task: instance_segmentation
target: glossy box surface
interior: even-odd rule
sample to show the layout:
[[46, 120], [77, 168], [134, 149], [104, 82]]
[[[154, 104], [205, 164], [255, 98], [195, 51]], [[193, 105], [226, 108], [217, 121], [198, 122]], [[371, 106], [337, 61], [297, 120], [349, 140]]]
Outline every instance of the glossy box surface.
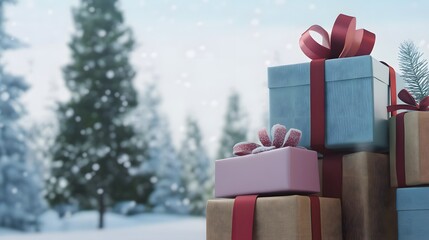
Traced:
[[296, 193], [316, 193], [320, 191], [319, 174], [318, 169], [317, 152], [300, 148], [286, 147], [265, 152], [220, 160], [215, 161], [215, 197], [233, 197], [238, 195], [255, 194], [261, 194]]

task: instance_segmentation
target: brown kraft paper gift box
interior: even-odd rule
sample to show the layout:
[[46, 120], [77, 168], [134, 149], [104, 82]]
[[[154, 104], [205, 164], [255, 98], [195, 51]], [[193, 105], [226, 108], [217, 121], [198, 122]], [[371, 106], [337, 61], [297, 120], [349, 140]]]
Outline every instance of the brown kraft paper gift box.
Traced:
[[321, 175], [321, 186], [322, 196], [341, 198], [342, 210], [343, 236], [345, 240], [393, 240], [397, 239], [397, 221], [395, 189], [390, 187], [389, 180], [389, 162], [388, 155], [375, 153], [364, 152], [352, 153], [354, 154], [340, 155], [339, 159], [342, 163], [342, 179], [337, 180], [341, 186], [340, 196], [332, 196], [326, 195], [326, 192], [332, 192], [329, 185], [323, 181], [324, 177], [322, 172], [323, 166], [323, 159], [319, 159]]
[[[311, 224], [310, 199], [308, 196], [298, 196], [293, 196], [261, 197], [257, 199], [254, 224], [253, 229], [253, 240], [312, 240]], [[207, 204], [207, 240], [230, 240], [232, 228], [232, 214], [234, 199], [217, 199], [213, 200], [209, 200]], [[341, 211], [340, 200], [329, 198], [320, 198], [320, 204], [321, 226], [322, 239], [327, 240], [340, 240], [342, 235], [341, 224]]]
[[[429, 184], [429, 112], [414, 111], [406, 113], [404, 117], [404, 144], [405, 176], [406, 186], [425, 185]], [[397, 137], [396, 132], [396, 117], [392, 117], [390, 120], [390, 165], [391, 187], [397, 187], [398, 185], [396, 169], [396, 141]]]

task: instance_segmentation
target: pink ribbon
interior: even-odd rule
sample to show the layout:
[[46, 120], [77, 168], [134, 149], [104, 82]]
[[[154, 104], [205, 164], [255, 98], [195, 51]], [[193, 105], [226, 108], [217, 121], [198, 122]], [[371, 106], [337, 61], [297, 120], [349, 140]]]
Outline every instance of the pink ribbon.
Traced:
[[[306, 56], [313, 60], [318, 59], [327, 59], [348, 57], [366, 55], [370, 54], [375, 44], [375, 34], [364, 29], [360, 29], [356, 30], [356, 18], [342, 14], [340, 14], [334, 23], [330, 38], [327, 31], [319, 25], [313, 25], [301, 35], [300, 42], [300, 47]], [[322, 44], [319, 44], [310, 34], [311, 31], [318, 33], [322, 38]]]
[[287, 131], [286, 127], [279, 124], [277, 124], [272, 127], [271, 132], [273, 138], [272, 142], [266, 129], [266, 128], [261, 129], [258, 134], [259, 135], [259, 139], [262, 145], [256, 143], [250, 142], [241, 142], [234, 145], [233, 150], [233, 154], [237, 156], [247, 155], [252, 153], [254, 154], [267, 151], [278, 148], [287, 147], [289, 146], [294, 147], [298, 146], [302, 133], [300, 130], [292, 128]]

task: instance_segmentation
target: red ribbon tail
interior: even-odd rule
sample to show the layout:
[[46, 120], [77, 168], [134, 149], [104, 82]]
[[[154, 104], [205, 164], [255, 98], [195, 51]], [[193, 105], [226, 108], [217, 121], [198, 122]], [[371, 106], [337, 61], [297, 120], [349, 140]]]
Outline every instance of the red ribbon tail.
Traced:
[[395, 105], [392, 105], [387, 107], [388, 112], [393, 112], [399, 110], [414, 110], [418, 111], [420, 109], [416, 106], [414, 106], [403, 104], [399, 104]]
[[311, 224], [312, 236], [312, 240], [322, 240], [321, 220], [321, 216], [320, 203], [319, 197], [315, 196], [310, 196], [311, 210]]
[[404, 149], [405, 139], [405, 113], [401, 113], [396, 116], [396, 171], [398, 187], [404, 187], [406, 186], [405, 165], [405, 153]]
[[323, 196], [335, 198], [341, 198], [342, 194], [342, 164], [343, 154], [338, 153], [336, 154], [326, 154], [322, 160], [322, 172]]
[[234, 201], [232, 221], [232, 233], [231, 240], [252, 240], [253, 234], [253, 230], [254, 214], [256, 205], [257, 195], [247, 195], [245, 196], [237, 196]]

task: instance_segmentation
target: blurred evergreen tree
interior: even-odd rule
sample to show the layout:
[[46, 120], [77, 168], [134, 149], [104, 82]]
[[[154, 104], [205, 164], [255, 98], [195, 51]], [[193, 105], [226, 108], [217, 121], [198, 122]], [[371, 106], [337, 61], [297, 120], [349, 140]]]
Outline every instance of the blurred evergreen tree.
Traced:
[[[38, 169], [36, 159], [27, 142], [29, 134], [18, 122], [25, 113], [25, 109], [20, 100], [21, 95], [29, 88], [23, 78], [9, 74], [5, 71], [4, 66], [0, 64], [0, 226], [23, 230], [38, 229], [39, 221], [39, 217], [47, 207], [43, 195], [43, 173]], [[15, 48], [21, 45], [18, 41], [6, 33], [4, 27], [5, 18], [4, 9], [6, 3], [11, 3], [15, 1], [0, 0], [0, 57], [7, 50]]]
[[185, 192], [184, 196], [186, 196], [183, 200], [184, 207], [189, 214], [196, 215], [203, 215], [205, 212], [205, 208], [206, 202], [211, 195], [213, 183], [212, 174], [212, 165], [207, 153], [203, 145], [202, 133], [196, 120], [189, 116], [186, 121], [186, 130], [179, 154], [182, 165], [182, 172], [181, 170], [182, 177], [181, 184], [183, 184]]
[[72, 62], [63, 69], [66, 85], [71, 93], [71, 98], [68, 102], [60, 104], [58, 109], [59, 125], [59, 131], [53, 151], [52, 176], [50, 180], [51, 186], [49, 199], [53, 205], [76, 203], [80, 208], [87, 209], [97, 208], [99, 212], [99, 228], [104, 228], [104, 214], [106, 207], [119, 201], [133, 199], [138, 196], [133, 181], [132, 169], [140, 165], [137, 150], [134, 143], [134, 129], [125, 123], [124, 118], [137, 104], [136, 93], [132, 83], [135, 73], [129, 61], [129, 56], [134, 46], [133, 36], [130, 28], [125, 25], [123, 15], [118, 5], [118, 0], [81, 0], [79, 6], [73, 11], [76, 30], [69, 45], [71, 52]]
[[147, 191], [151, 192], [149, 202], [155, 212], [182, 213], [186, 213], [186, 209], [183, 207], [184, 189], [180, 182], [181, 176], [181, 164], [171, 138], [171, 134], [166, 116], [161, 113], [160, 108], [162, 100], [159, 92], [157, 83], [159, 79], [157, 75], [153, 73], [153, 81], [147, 84], [140, 99], [141, 104], [136, 108], [133, 124], [136, 128], [137, 137], [139, 146], [148, 146], [144, 160], [138, 172], [139, 175], [150, 177], [150, 181], [142, 182], [138, 183], [138, 188]]
[[232, 148], [236, 143], [245, 141], [247, 140], [248, 124], [247, 115], [244, 111], [240, 101], [240, 95], [235, 91], [231, 93], [228, 99], [228, 104], [225, 116], [224, 124], [217, 154], [216, 159], [222, 159], [234, 156], [232, 153]]

